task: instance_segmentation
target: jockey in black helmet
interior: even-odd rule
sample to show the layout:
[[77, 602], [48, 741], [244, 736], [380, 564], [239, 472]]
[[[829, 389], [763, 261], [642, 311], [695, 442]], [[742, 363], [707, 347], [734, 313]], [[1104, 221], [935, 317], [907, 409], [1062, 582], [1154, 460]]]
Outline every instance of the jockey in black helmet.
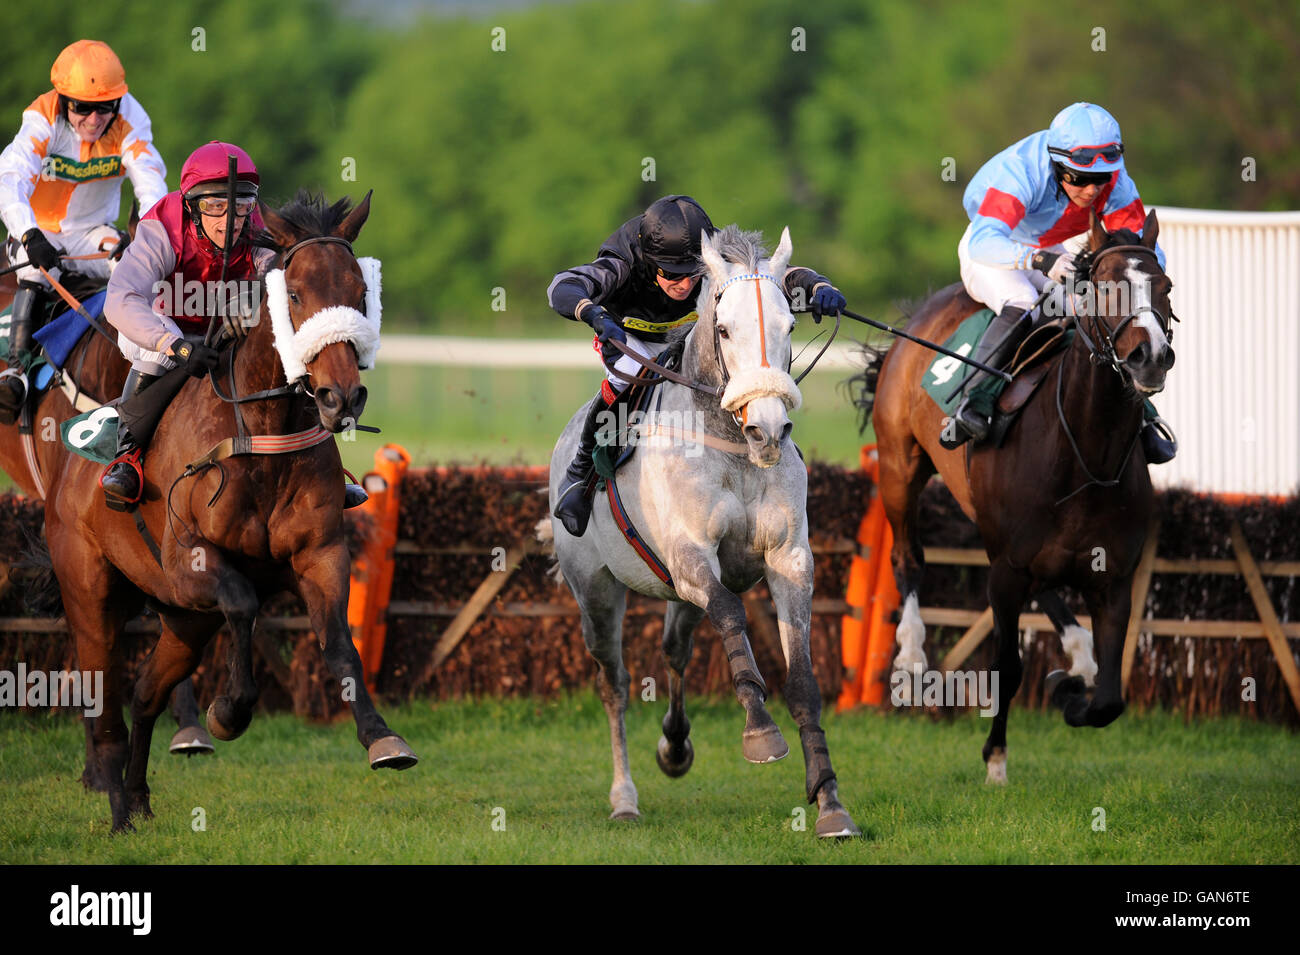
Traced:
[[[609, 343], [616, 340], [643, 357], [652, 358], [665, 345], [670, 330], [694, 322], [702, 272], [701, 237], [717, 231], [704, 209], [690, 196], [670, 195], [653, 202], [644, 213], [627, 221], [601, 245], [594, 262], [559, 272], [548, 289], [548, 303], [562, 316], [587, 323], [594, 330], [607, 375], [600, 392], [590, 406], [575, 458], [567, 470], [555, 512], [571, 535], [583, 536], [590, 516], [594, 474], [592, 458], [600, 414], [615, 405], [625, 392], [624, 383], [643, 368]], [[811, 308], [818, 322], [823, 313], [835, 314], [847, 304], [829, 280], [808, 268], [790, 267], [783, 278], [786, 295]]]

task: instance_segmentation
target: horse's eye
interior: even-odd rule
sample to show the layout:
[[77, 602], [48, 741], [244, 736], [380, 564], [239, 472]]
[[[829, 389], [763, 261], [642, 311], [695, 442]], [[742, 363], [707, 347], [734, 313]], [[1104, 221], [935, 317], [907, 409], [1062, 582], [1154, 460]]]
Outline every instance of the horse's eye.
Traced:
[[295, 291], [289, 290], [288, 295], [289, 300], [292, 304], [296, 305], [300, 304], [300, 300], [298, 295]]
[[719, 337], [724, 340], [729, 340], [729, 333], [726, 328], [719, 327]]

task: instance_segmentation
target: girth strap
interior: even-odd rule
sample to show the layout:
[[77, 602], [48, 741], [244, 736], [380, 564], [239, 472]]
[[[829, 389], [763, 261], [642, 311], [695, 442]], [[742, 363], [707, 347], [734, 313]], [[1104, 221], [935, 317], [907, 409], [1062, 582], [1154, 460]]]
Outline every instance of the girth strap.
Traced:
[[629, 519], [618, 492], [615, 480], [612, 476], [606, 480], [611, 511], [617, 526], [633, 549], [642, 559], [659, 580], [675, 590], [675, 586], [667, 568], [640, 535]]
[[334, 437], [332, 432], [318, 425], [308, 430], [286, 435], [258, 435], [225, 438], [204, 455], [187, 464], [186, 471], [201, 470], [223, 459], [234, 456], [252, 454], [277, 454], [290, 453], [312, 447]]

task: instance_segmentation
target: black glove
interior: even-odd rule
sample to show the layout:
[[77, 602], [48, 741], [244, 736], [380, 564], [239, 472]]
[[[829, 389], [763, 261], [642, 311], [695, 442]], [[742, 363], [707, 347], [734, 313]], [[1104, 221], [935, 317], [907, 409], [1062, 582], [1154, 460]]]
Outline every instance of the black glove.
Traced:
[[23, 234], [22, 241], [28, 255], [28, 259], [31, 264], [50, 271], [60, 266], [62, 250], [56, 249], [49, 241], [38, 227], [34, 227]]
[[172, 346], [172, 356], [183, 364], [190, 376], [197, 378], [201, 378], [216, 367], [219, 357], [219, 351], [204, 344], [181, 339]]

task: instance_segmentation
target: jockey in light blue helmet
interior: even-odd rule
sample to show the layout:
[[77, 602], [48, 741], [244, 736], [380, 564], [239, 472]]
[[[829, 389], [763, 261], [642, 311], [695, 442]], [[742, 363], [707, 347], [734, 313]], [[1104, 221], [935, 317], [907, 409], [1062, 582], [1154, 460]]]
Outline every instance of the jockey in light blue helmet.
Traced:
[[[971, 223], [957, 248], [963, 283], [970, 296], [995, 311], [995, 317], [978, 344], [974, 359], [996, 367], [1010, 359], [1039, 314], [1026, 314], [1050, 280], [1064, 284], [1073, 270], [1074, 254], [1085, 248], [1092, 213], [1108, 231], [1128, 229], [1140, 235], [1147, 214], [1137, 189], [1126, 171], [1121, 127], [1107, 109], [1080, 101], [1058, 112], [1047, 129], [1030, 134], [988, 160], [973, 177], [962, 198]], [[975, 372], [968, 384], [963, 402], [953, 413], [957, 434], [944, 445], [952, 448], [967, 438], [984, 441], [991, 426], [992, 401], [983, 372]], [[1149, 425], [1142, 433], [1148, 463], [1161, 463], [1172, 457], [1176, 447]], [[1157, 244], [1155, 251], [1162, 269], [1166, 258]]]

